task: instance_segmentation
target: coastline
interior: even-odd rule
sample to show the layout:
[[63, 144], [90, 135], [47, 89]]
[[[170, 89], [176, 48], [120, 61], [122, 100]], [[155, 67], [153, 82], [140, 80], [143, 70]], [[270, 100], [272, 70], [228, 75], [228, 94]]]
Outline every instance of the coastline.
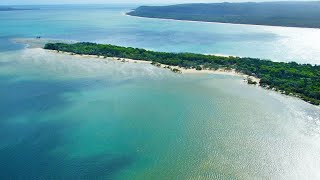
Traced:
[[[150, 64], [160, 68], [164, 68], [170, 70], [175, 73], [188, 74], [221, 74], [239, 76], [243, 78], [244, 82], [250, 85], [260, 86], [266, 89], [290, 96], [299, 98], [311, 104], [318, 106], [320, 105], [316, 99], [309, 97], [307, 93], [300, 93], [290, 89], [285, 86], [284, 88], [280, 86], [271, 84], [273, 81], [266, 83], [256, 76], [256, 72], [250, 73], [247, 69], [253, 66], [252, 63], [255, 64], [264, 65], [268, 68], [273, 68], [279, 64], [271, 61], [265, 61], [258, 59], [248, 59], [242, 60], [238, 57], [234, 58], [239, 64], [246, 63], [243, 66], [248, 68], [240, 68], [240, 72], [233, 68], [235, 62], [231, 61], [229, 66], [208, 66], [205, 64], [195, 64], [187, 66], [181, 65], [183, 63], [174, 63], [166, 61], [158, 57], [159, 59], [152, 58], [153, 55], [158, 55], [157, 52], [149, 51], [142, 49], [133, 49], [134, 51], [129, 53], [140, 53], [135, 51], [140, 50], [147, 53], [143, 56], [127, 55], [125, 53], [132, 49], [125, 47], [121, 47], [114, 45], [90, 43], [62, 44], [53, 44], [47, 43], [44, 49], [54, 50], [52, 51], [72, 55], [104, 59], [109, 58], [123, 62], [132, 62], [136, 63], [141, 62]], [[310, 70], [308, 69], [304, 72], [310, 72], [311, 73], [309, 81], [313, 82], [313, 73], [317, 72], [316, 68], [309, 65], [289, 64], [289, 67], [296, 69], [300, 69], [297, 67], [310, 68], [314, 68]], [[279, 81], [283, 80], [287, 85], [289, 82], [294, 84], [294, 78], [290, 78], [286, 79], [275, 75], [275, 79]], [[101, 51], [90, 51], [96, 47], [108, 49], [109, 53], [101, 49]], [[180, 60], [183, 61], [189, 57], [176, 57]], [[263, 76], [268, 76], [271, 71], [267, 71]], [[200, 56], [202, 54], [194, 54]], [[174, 56], [174, 57], [179, 56], [179, 54]], [[84, 55], [86, 54], [93, 54], [91, 55]], [[76, 50], [73, 48], [79, 48]], [[84, 48], [84, 51], [80, 50]], [[318, 82], [314, 80], [316, 84]], [[219, 57], [215, 57], [219, 59]], [[278, 70], [280, 71], [278, 66]]]
[[[255, 77], [236, 72], [235, 70], [229, 70], [221, 69], [213, 70], [203, 69], [199, 71], [194, 68], [192, 69], [186, 69], [181, 67], [175, 66], [170, 66], [163, 64], [159, 64], [160, 65], [159, 67], [170, 69], [178, 69], [181, 73], [186, 74], [218, 74], [223, 75], [240, 76], [244, 78], [248, 78], [249, 77], [259, 84], [260, 81], [261, 80]], [[48, 39], [20, 38], [15, 38], [10, 40], [16, 43], [25, 44], [27, 49], [28, 48], [39, 48], [43, 49], [43, 46], [47, 43], [75, 43], [78, 41], [70, 40], [66, 40]], [[150, 64], [153, 62], [149, 61], [141, 60], [136, 60], [124, 58], [114, 57], [109, 57], [105, 58], [101, 56], [100, 57], [96, 55], [81, 55], [73, 53], [51, 50], [45, 50], [49, 52], [62, 54], [75, 56], [81, 58], [88, 58], [103, 59], [107, 59], [107, 58], [115, 61], [119, 61], [131, 63], [139, 63]], [[236, 56], [221, 54], [217, 54], [211, 53], [210, 55], [225, 57], [234, 57]]]
[[[201, 70], [197, 70], [196, 68], [187, 68], [176, 66], [172, 66], [155, 62], [144, 60], [138, 60], [134, 59], [105, 56], [78, 54], [70, 52], [65, 52], [61, 51], [44, 49], [43, 47], [36, 47], [37, 48], [43, 49], [49, 52], [75, 56], [79, 58], [83, 57], [84, 58], [93, 58], [101, 60], [116, 61], [124, 63], [141, 63], [153, 65], [160, 68], [164, 68], [169, 70], [173, 72], [173, 73], [184, 74], [213, 74], [222, 75], [237, 76], [243, 78], [243, 81], [247, 83], [245, 84], [253, 85], [259, 87], [259, 86], [263, 88], [264, 89], [270, 90], [281, 94], [285, 94], [288, 96], [298, 98], [312, 104], [311, 101], [307, 101], [305, 100], [299, 95], [292, 93], [289, 94], [284, 91], [280, 90], [276, 88], [272, 88], [269, 86], [261, 86], [260, 83], [260, 79], [254, 76], [252, 76], [237, 72], [235, 69], [227, 69], [223, 68], [217, 69], [205, 69], [200, 64]], [[29, 39], [28, 42], [39, 41], [45, 41], [45, 39]], [[29, 46], [29, 48], [35, 48], [35, 47]]]
[[320, 28], [305, 27], [285, 26], [268, 25], [258, 24], [249, 24], [233, 23], [221, 22], [209, 21], [205, 21], [187, 20], [176, 19], [170, 18], [165, 18], [151, 17], [139, 16], [127, 14], [133, 11], [129, 11], [124, 13], [123, 14], [123, 15], [133, 17], [139, 18], [156, 19], [166, 21], [164, 20], [171, 21], [177, 21], [193, 23], [198, 22], [198, 23], [213, 24], [219, 24], [236, 25], [242, 25], [258, 27], [267, 27], [284, 28], [292, 28], [307, 29], [311, 29], [320, 30]]
[[[165, 64], [155, 63], [157, 64], [153, 64], [157, 67], [162, 68], [170, 70], [174, 73], [189, 74], [209, 74], [226, 75], [242, 77], [247, 82], [249, 78], [252, 82], [255, 82], [257, 86], [259, 86], [260, 80], [259, 78], [241, 73], [238, 72], [233, 69], [229, 70], [223, 69], [222, 68], [215, 70], [207, 69], [197, 70], [193, 68], [188, 69], [177, 66], [170, 66]], [[92, 58], [102, 60], [106, 60], [119, 61], [123, 63], [137, 63], [148, 64], [152, 65], [152, 61], [138, 60], [125, 58], [113, 57], [106, 57], [95, 55], [83, 55], [67, 52], [58, 51], [54, 50], [50, 50], [44, 49], [47, 51], [53, 53], [63, 54], [77, 57], [82, 58]]]
[[[284, 91], [279, 90], [275, 88], [272, 88], [260, 86], [260, 79], [256, 77], [247, 75], [236, 71], [233, 69], [229, 70], [223, 69], [211, 70], [207, 69], [197, 70], [194, 68], [187, 69], [182, 67], [165, 65], [166, 64], [155, 63], [157, 64], [153, 64], [154, 66], [172, 71], [172, 73], [185, 74], [196, 75], [207, 74], [224, 75], [241, 77], [246, 84], [251, 85], [258, 87], [262, 87], [263, 89], [270, 90], [289, 97], [297, 98], [301, 100], [303, 99], [300, 96], [292, 94], [288, 95], [285, 94]], [[53, 50], [50, 50], [44, 49], [45, 51], [53, 53], [75, 56], [79, 58], [92, 58], [100, 60], [109, 60], [116, 61], [124, 63], [137, 63], [148, 64], [152, 65], [152, 61], [138, 60], [130, 59], [126, 58], [112, 57], [106, 57], [95, 55], [82, 55], [69, 52], [65, 52]], [[178, 72], [175, 72], [174, 69], [178, 70]], [[251, 81], [251, 83], [248, 82]], [[39, 48], [42, 49], [44, 48]]]
[[45, 38], [41, 39], [29, 38], [14, 38], [9, 40], [13, 41], [12, 42], [20, 44], [24, 44], [25, 46], [25, 48], [43, 48], [46, 43], [77, 43], [78, 41], [73, 40], [69, 40], [51, 39]]
[[[69, 40], [55, 39], [41, 38], [43, 39], [27, 38], [15, 38], [11, 39], [12, 42], [20, 44], [24, 44], [26, 48], [43, 48], [46, 43], [67, 43], [69, 44], [76, 43], [79, 41], [73, 40]], [[206, 55], [211, 55], [223, 57], [241, 57], [239, 56], [230, 55], [226, 54], [214, 53], [204, 54]]]

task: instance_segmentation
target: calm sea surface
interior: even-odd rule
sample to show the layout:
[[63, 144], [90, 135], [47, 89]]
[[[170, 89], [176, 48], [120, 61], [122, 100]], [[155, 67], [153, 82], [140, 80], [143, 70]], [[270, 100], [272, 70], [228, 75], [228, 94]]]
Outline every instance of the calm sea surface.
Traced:
[[51, 53], [38, 48], [28, 49], [23, 45], [14, 43], [12, 39], [39, 36], [46, 38], [98, 42], [137, 47], [161, 51], [189, 52], [257, 57], [279, 61], [297, 61], [301, 63], [320, 64], [320, 29], [310, 29], [221, 24], [148, 19], [127, 16], [123, 14], [134, 7], [102, 5], [98, 6], [41, 6], [40, 10], [0, 12], [0, 179], [255, 179], [320, 179], [320, 108], [316, 107], [294, 98], [283, 96], [274, 92], [245, 84], [240, 77], [208, 74], [198, 75], [175, 74], [165, 69], [161, 69], [148, 64], [115, 62], [108, 59], [104, 60]]

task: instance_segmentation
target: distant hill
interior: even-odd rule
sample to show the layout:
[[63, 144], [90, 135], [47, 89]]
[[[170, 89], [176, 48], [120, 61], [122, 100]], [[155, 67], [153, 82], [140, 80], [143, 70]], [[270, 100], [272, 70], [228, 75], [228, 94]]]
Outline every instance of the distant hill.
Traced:
[[301, 27], [316, 28], [320, 28], [320, 1], [315, 1], [313, 2], [266, 2], [256, 3], [252, 2], [244, 3], [215, 3], [203, 4], [205, 3], [197, 4], [185, 4], [165, 6], [141, 6], [131, 12], [127, 13], [129, 15], [142, 17], [157, 18], [198, 21], [231, 23], [263, 25], [280, 26]]

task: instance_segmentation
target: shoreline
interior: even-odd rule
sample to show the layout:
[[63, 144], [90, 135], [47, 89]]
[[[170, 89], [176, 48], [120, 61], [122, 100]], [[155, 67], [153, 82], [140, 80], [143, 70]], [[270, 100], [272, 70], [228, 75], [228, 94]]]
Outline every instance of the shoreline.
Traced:
[[166, 69], [170, 70], [174, 73], [189, 74], [210, 74], [225, 75], [236, 76], [244, 78], [244, 81], [248, 82], [249, 78], [253, 83], [254, 81], [255, 85], [260, 86], [260, 79], [256, 77], [247, 75], [236, 71], [233, 69], [229, 70], [223, 69], [221, 68], [216, 70], [210, 69], [208, 69], [196, 70], [196, 68], [192, 68], [188, 69], [182, 67], [176, 66], [172, 66], [164, 64], [156, 63], [157, 64], [152, 64], [152, 61], [138, 60], [125, 58], [113, 57], [107, 57], [95, 55], [82, 55], [69, 52], [66, 52], [54, 50], [50, 50], [44, 49], [48, 52], [67, 55], [73, 56], [81, 58], [92, 58], [101, 60], [105, 59], [106, 60], [110, 59], [109, 60], [121, 62], [126, 63], [138, 63], [147, 64], [153, 65], [157, 67]]
[[[82, 55], [69, 52], [58, 51], [56, 50], [51, 50], [40, 48], [48, 52], [67, 55], [74, 56], [81, 58], [93, 58], [97, 60], [108, 60], [116, 61], [124, 63], [137, 63], [148, 64], [153, 65], [159, 68], [169, 69], [172, 73], [185, 74], [190, 74], [194, 75], [198, 74], [207, 74], [224, 75], [235, 76], [243, 78], [243, 82], [244, 82], [248, 85], [252, 85], [256, 87], [260, 87], [263, 89], [272, 91], [278, 93], [282, 95], [299, 99], [307, 103], [310, 103], [306, 101], [304, 101], [301, 97], [301, 96], [293, 94], [285, 94], [283, 90], [279, 90], [276, 88], [271, 88], [268, 86], [261, 86], [260, 83], [260, 79], [254, 76], [247, 75], [236, 71], [235, 69], [228, 70], [220, 68], [220, 69], [215, 70], [211, 69], [207, 69], [197, 70], [194, 68], [187, 69], [182, 67], [174, 66], [167, 65], [158, 63], [153, 64], [153, 62], [151, 61], [139, 60], [124, 58], [114, 57], [107, 57], [95, 55]], [[320, 105], [316, 105], [314, 106], [320, 107]], [[174, 70], [179, 70], [177, 71]]]
[[43, 48], [43, 46], [47, 43], [76, 43], [79, 41], [71, 40], [54, 39], [44, 38], [39, 39], [33, 38], [13, 38], [9, 40], [13, 41], [12, 42], [25, 45], [25, 48]]
[[[61, 51], [44, 49], [42, 48], [38, 48], [44, 50], [48, 52], [67, 55], [74, 56], [80, 58], [92, 58], [98, 60], [109, 60], [116, 61], [124, 63], [138, 63], [147, 64], [153, 65], [159, 68], [163, 68], [172, 71], [172, 73], [185, 74], [195, 75], [206, 74], [224, 75], [241, 77], [243, 80], [247, 85], [251, 85], [275, 92], [285, 96], [296, 98], [302, 100], [303, 100], [300, 96], [292, 94], [287, 95], [282, 91], [275, 88], [271, 88], [262, 86], [260, 86], [260, 79], [256, 77], [247, 75], [236, 71], [233, 69], [229, 70], [223, 69], [211, 70], [207, 69], [197, 70], [193, 68], [188, 69], [176, 66], [171, 66], [163, 64], [158, 63], [154, 64], [152, 64], [152, 61], [138, 60], [130, 59], [126, 58], [112, 57], [106, 57], [95, 55], [82, 55], [69, 52], [65, 52]], [[174, 69], [178, 69], [178, 72], [174, 71]], [[305, 101], [303, 101], [307, 103], [309, 102]], [[248, 82], [251, 81], [251, 83]]]
[[[70, 52], [65, 52], [61, 51], [44, 49], [48, 52], [56, 53], [58, 54], [62, 54], [79, 57], [80, 58], [92, 58], [100, 60], [109, 60], [116, 61], [124, 63], [141, 63], [153, 65], [156, 67], [161, 68], [167, 69], [168, 70], [173, 72], [171, 73], [186, 74], [198, 75], [203, 74], [210, 74], [223, 75], [236, 76], [244, 79], [242, 81], [246, 83], [248, 85], [252, 85], [256, 87], [260, 87], [263, 89], [268, 90], [290, 97], [296, 98], [308, 103], [312, 104], [311, 101], [306, 101], [299, 95], [293, 93], [287, 94], [282, 90], [280, 90], [276, 88], [272, 88], [269, 86], [261, 86], [260, 83], [260, 79], [254, 76], [251, 76], [241, 73], [238, 72], [233, 69], [228, 70], [226, 69], [222, 69], [222, 68], [215, 70], [211, 69], [207, 69], [197, 70], [193, 68], [188, 69], [176, 66], [172, 66], [158, 63], [150, 61], [140, 60], [130, 59], [126, 58], [112, 57], [107, 57], [95, 55], [83, 55], [77, 54]], [[318, 106], [320, 105], [313, 104], [313, 105]]]
[[[80, 41], [72, 40], [54, 39], [43, 38], [39, 39], [31, 38], [12, 38], [11, 41], [18, 44], [22, 44], [25, 45], [25, 48], [43, 48], [43, 46], [47, 43], [76, 43]], [[209, 53], [204, 55], [210, 55], [224, 57], [242, 57], [240, 56], [230, 55], [226, 54], [216, 53]]]
[[[141, 63], [153, 65], [160, 68], [164, 68], [169, 70], [173, 72], [173, 73], [184, 74], [209, 74], [226, 75], [235, 76], [243, 78], [243, 82], [245, 82], [249, 85], [253, 85], [258, 87], [262, 87], [264, 89], [273, 91], [278, 93], [281, 94], [300, 99], [308, 103], [312, 104], [311, 101], [307, 101], [303, 99], [303, 97], [297, 94], [293, 93], [289, 94], [282, 90], [280, 90], [276, 88], [272, 88], [269, 86], [261, 86], [260, 83], [260, 79], [254, 76], [252, 76], [238, 72], [234, 69], [228, 69], [224, 68], [216, 69], [204, 69], [202, 65], [200, 65], [200, 70], [198, 70], [194, 67], [195, 68], [187, 68], [176, 66], [172, 66], [151, 61], [143, 60], [138, 60], [126, 58], [112, 57], [93, 55], [78, 54], [71, 52], [66, 52], [62, 51], [45, 49], [42, 47], [35, 47], [49, 52], [68, 55], [86, 58], [92, 58], [101, 60], [106, 59], [104, 60], [109, 60], [116, 61], [124, 63]], [[29, 40], [29, 42], [40, 41], [37, 39]], [[42, 39], [41, 41], [45, 40], [46, 39]], [[28, 47], [31, 48], [36, 48], [34, 47]]]
[[133, 12], [131, 11], [123, 13], [123, 15], [132, 17], [141, 18], [154, 19], [172, 21], [190, 22], [196, 23], [195, 22], [201, 23], [212, 24], [217, 24], [234, 25], [245, 25], [249, 26], [266, 27], [284, 28], [294, 28], [307, 29], [311, 29], [320, 30], [320, 28], [304, 27], [286, 26], [267, 25], [257, 24], [247, 24], [233, 23], [221, 22], [205, 21], [187, 20], [176, 19], [170, 18], [148, 17], [143, 16], [139, 16], [127, 14], [128, 13]]
[[[10, 39], [15, 43], [24, 44], [26, 49], [38, 48], [43, 49], [44, 44], [48, 43], [75, 43], [78, 41], [72, 40], [48, 39], [44, 38], [43, 39], [27, 38], [26, 38], [12, 38], [14, 39]], [[178, 69], [181, 73], [188, 74], [203, 74], [207, 73], [212, 74], [231, 75], [236, 76], [241, 76], [245, 78], [249, 75], [242, 74], [237, 72], [233, 70], [227, 70], [223, 69], [213, 70], [203, 69], [200, 71], [195, 69], [186, 69], [181, 67], [173, 66], [169, 66], [169, 69]], [[48, 50], [46, 51], [62, 54], [71, 55], [79, 57], [85, 57], [101, 59], [107, 59], [102, 57], [101, 57], [94, 55], [83, 55], [72, 53], [66, 52], [62, 52], [62, 51], [58, 52], [54, 50]], [[119, 61], [124, 60], [125, 62], [136, 63], [147, 63], [151, 65], [152, 61], [138, 60], [129, 59], [125, 58], [111, 57], [107, 57], [113, 60]], [[240, 57], [238, 56], [228, 55], [224, 54], [219, 54], [211, 53], [205, 55], [210, 55], [224, 57]], [[163, 68], [166, 68], [166, 66], [168, 70], [168, 65], [162, 64], [159, 65]], [[261, 81], [256, 78], [252, 76], [253, 77], [250, 78], [255, 79], [256, 82]]]

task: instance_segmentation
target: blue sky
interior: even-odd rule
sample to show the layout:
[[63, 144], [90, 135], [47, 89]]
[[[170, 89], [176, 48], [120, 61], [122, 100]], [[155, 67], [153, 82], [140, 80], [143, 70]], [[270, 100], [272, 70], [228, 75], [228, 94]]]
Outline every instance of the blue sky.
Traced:
[[[233, 2], [238, 2], [257, 1], [255, 2], [262, 1], [276, 1], [274, 0], [224, 0], [0, 0], [0, 5], [15, 5], [24, 4], [22, 5], [29, 4], [99, 4], [118, 3], [122, 3], [143, 4], [153, 4], [168, 3], [172, 4], [183, 3], [190, 3], [195, 2], [193, 3], [202, 2], [226, 2], [224, 1]], [[280, 1], [282, 0], [277, 0]], [[297, 0], [300, 1], [302, 0]]]

